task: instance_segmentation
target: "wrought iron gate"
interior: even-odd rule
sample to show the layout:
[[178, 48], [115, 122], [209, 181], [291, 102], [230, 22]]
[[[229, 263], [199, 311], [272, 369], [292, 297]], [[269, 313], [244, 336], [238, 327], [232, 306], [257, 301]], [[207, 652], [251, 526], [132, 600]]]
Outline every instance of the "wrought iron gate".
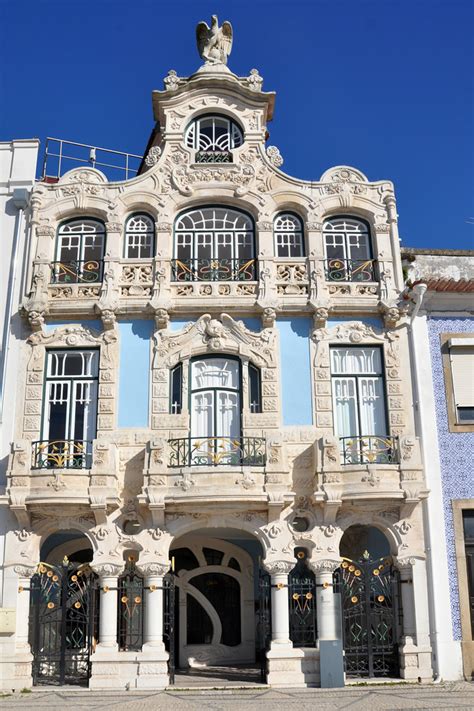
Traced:
[[169, 655], [168, 665], [169, 681], [170, 685], [175, 684], [176, 652], [177, 654], [176, 639], [176, 605], [178, 601], [176, 594], [175, 575], [171, 570], [163, 579], [163, 635], [166, 649]]
[[305, 549], [296, 548], [297, 563], [289, 575], [289, 616], [290, 638], [295, 647], [316, 647], [317, 635], [316, 602], [316, 583], [314, 573], [308, 568], [306, 560], [307, 555]]
[[260, 678], [262, 683], [266, 683], [267, 665], [266, 653], [270, 647], [271, 637], [271, 576], [264, 570], [260, 568], [259, 575], [259, 588], [258, 601], [256, 613], [257, 623], [257, 660], [260, 666]]
[[341, 593], [344, 645], [347, 677], [398, 677], [400, 672], [399, 667], [398, 645], [400, 628], [399, 583], [398, 571], [393, 567], [389, 557], [373, 561], [369, 560], [353, 561], [345, 558], [335, 575], [336, 583]]
[[97, 588], [95, 575], [88, 564], [71, 564], [66, 558], [61, 566], [54, 566], [44, 563], [39, 563], [38, 572], [31, 578], [30, 597], [30, 621], [29, 638], [33, 656], [33, 681], [35, 685], [45, 684], [64, 685], [86, 685], [90, 675], [90, 654], [96, 634]]

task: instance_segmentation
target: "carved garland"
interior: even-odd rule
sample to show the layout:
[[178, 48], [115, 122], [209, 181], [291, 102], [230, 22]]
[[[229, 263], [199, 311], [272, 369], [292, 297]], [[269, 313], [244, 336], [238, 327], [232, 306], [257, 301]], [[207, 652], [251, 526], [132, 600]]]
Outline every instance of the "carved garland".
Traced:
[[53, 348], [90, 348], [99, 347], [100, 351], [99, 366], [99, 382], [98, 415], [97, 429], [99, 433], [112, 430], [115, 424], [116, 376], [117, 352], [117, 335], [114, 329], [101, 333], [90, 328], [75, 325], [59, 327], [50, 333], [41, 331], [33, 334], [26, 340], [31, 349], [27, 366], [23, 426], [23, 438], [29, 440], [39, 439], [41, 431], [41, 419], [44, 379], [46, 349]]

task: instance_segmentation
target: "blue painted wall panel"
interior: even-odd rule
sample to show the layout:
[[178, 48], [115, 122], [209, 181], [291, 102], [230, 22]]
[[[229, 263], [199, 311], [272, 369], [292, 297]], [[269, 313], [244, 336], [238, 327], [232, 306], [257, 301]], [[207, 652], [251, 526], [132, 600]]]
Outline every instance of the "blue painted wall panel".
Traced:
[[276, 324], [279, 331], [280, 339], [281, 387], [283, 418], [283, 425], [309, 425], [313, 424], [312, 411], [312, 402], [310, 356], [310, 341], [311, 319], [306, 317], [278, 319]]
[[69, 321], [51, 322], [45, 323], [45, 331], [50, 332], [60, 327], [67, 326], [79, 325], [85, 328], [89, 328], [101, 332], [103, 331], [103, 328], [101, 320], [95, 319], [94, 320], [72, 321], [74, 320]]
[[332, 328], [341, 324], [345, 322], [351, 322], [356, 321], [361, 322], [377, 330], [381, 330], [383, 328], [383, 324], [381, 319], [377, 317], [368, 317], [360, 318], [355, 315], [352, 316], [333, 318], [328, 319], [327, 324], [327, 328]]
[[154, 328], [154, 322], [150, 320], [133, 320], [119, 322], [120, 344], [119, 391], [118, 416], [118, 427], [147, 427], [149, 423], [149, 398], [151, 365], [150, 361], [151, 347], [151, 339]]

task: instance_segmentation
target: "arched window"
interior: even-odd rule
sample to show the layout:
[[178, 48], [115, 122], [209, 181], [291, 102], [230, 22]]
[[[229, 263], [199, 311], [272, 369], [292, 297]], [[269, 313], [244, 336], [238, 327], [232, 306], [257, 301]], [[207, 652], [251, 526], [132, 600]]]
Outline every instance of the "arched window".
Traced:
[[[242, 388], [241, 363], [238, 358], [222, 354], [193, 358], [190, 364], [189, 391], [190, 425], [189, 437], [170, 440], [170, 466], [245, 465], [262, 466], [265, 462], [265, 443], [264, 439], [242, 437], [241, 425], [242, 407]], [[253, 413], [261, 411], [260, 396], [260, 374], [258, 369], [249, 366], [249, 389], [250, 409]], [[175, 367], [171, 374], [171, 412], [179, 412], [181, 408], [182, 367]]]
[[58, 232], [56, 258], [52, 265], [52, 283], [60, 283], [97, 282], [102, 280], [106, 233], [104, 224], [92, 218], [82, 218], [68, 221], [60, 225]]
[[178, 281], [251, 281], [256, 279], [256, 271], [254, 225], [252, 218], [246, 213], [227, 207], [211, 206], [184, 212], [176, 219], [174, 236], [175, 256], [173, 263], [173, 280]]
[[292, 213], [281, 213], [275, 217], [274, 224], [274, 232], [276, 247], [276, 252], [278, 257], [304, 257], [304, 235], [302, 222], [299, 217]]
[[325, 221], [323, 228], [326, 260], [326, 280], [331, 281], [375, 281], [375, 263], [372, 257], [370, 229], [366, 222], [352, 217], [338, 216]]
[[232, 162], [232, 157], [231, 151], [243, 144], [243, 132], [236, 122], [224, 116], [216, 115], [206, 115], [195, 118], [186, 129], [185, 136], [185, 145], [197, 151], [196, 162]]
[[125, 236], [125, 258], [149, 259], [153, 257], [154, 253], [154, 224], [152, 218], [145, 214], [136, 214], [129, 217], [126, 223]]

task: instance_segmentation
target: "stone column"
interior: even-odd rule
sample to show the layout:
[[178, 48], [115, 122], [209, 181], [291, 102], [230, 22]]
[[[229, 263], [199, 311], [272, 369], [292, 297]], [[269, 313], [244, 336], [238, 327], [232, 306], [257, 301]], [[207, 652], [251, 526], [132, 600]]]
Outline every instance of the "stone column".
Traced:
[[114, 651], [118, 650], [117, 639], [117, 621], [118, 599], [118, 577], [123, 569], [123, 565], [108, 563], [106, 564], [92, 564], [91, 567], [99, 576], [100, 581], [99, 642], [96, 652], [100, 652], [109, 650]]
[[16, 630], [14, 656], [6, 655], [3, 660], [5, 676], [6, 677], [11, 673], [19, 688], [31, 688], [33, 684], [31, 669], [31, 663], [33, 659], [28, 639], [29, 635], [30, 597], [31, 578], [35, 574], [37, 567], [33, 565], [18, 565], [14, 567], [14, 571], [18, 576], [18, 589], [16, 609]]
[[31, 579], [36, 571], [36, 566], [31, 565], [20, 565], [14, 566], [14, 570], [18, 577], [18, 592], [16, 610], [16, 625], [15, 648], [17, 652], [29, 654], [31, 651], [28, 639], [29, 635], [30, 596], [30, 589]]
[[333, 578], [333, 574], [340, 565], [340, 560], [329, 560], [310, 561], [310, 565], [316, 576], [316, 607], [318, 634], [318, 640], [337, 640], [341, 638], [340, 623], [340, 611], [337, 603], [338, 597], [334, 595]]
[[272, 637], [270, 649], [267, 653], [268, 666], [267, 683], [275, 687], [298, 687], [305, 686], [305, 675], [303, 671], [303, 663], [304, 651], [299, 648], [294, 648], [289, 636], [289, 605], [288, 576], [296, 561], [280, 560], [278, 561], [264, 561], [264, 566], [271, 576], [271, 595]]
[[[137, 569], [144, 577], [144, 635], [142, 651], [139, 657], [138, 675], [136, 681], [136, 688], [157, 689], [163, 689], [169, 684], [168, 669], [167, 665], [169, 656], [165, 649], [163, 638], [163, 587], [164, 577], [170, 566], [168, 561], [162, 562], [142, 562], [137, 565]], [[179, 641], [175, 639], [175, 646]]]
[[152, 650], [164, 650], [163, 635], [163, 579], [165, 575], [169, 570], [169, 563], [145, 563], [141, 565], [137, 564], [137, 569], [144, 577], [144, 624], [143, 651]]
[[400, 646], [401, 668], [401, 674], [402, 678], [428, 681], [432, 679], [431, 647], [429, 633], [429, 613], [426, 568], [426, 563], [423, 558], [408, 558], [398, 559], [395, 563], [400, 571], [402, 605], [403, 615], [403, 634]]

